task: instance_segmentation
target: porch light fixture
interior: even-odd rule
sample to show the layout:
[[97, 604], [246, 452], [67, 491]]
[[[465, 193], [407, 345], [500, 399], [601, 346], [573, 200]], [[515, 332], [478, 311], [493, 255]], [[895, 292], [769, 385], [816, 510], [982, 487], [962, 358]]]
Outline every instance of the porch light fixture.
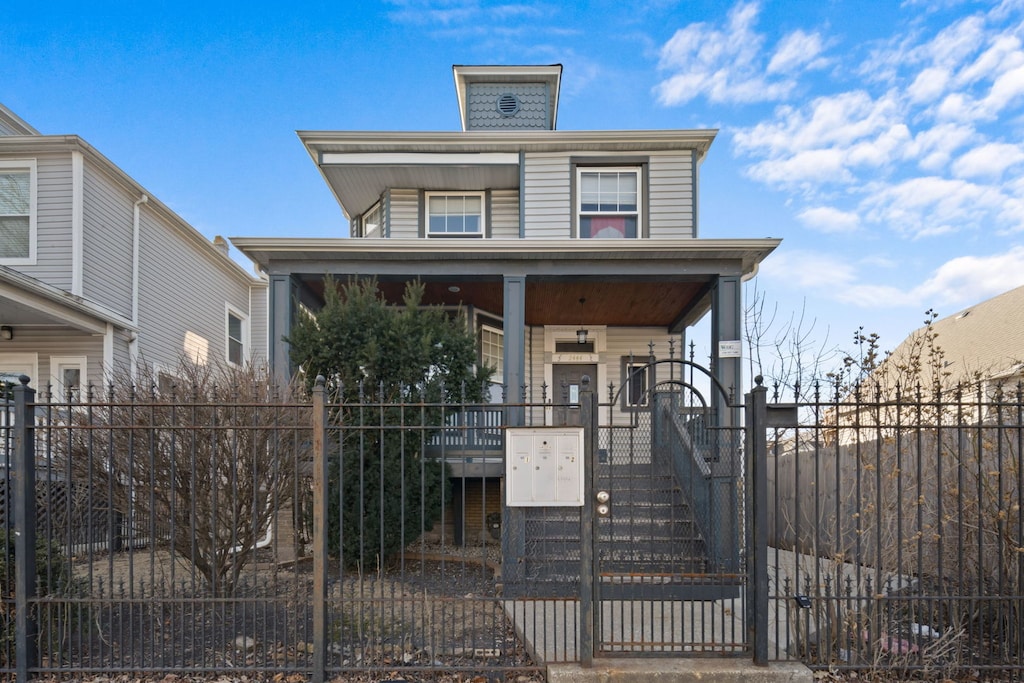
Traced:
[[14, 335], [13, 331], [13, 327], [8, 325], [0, 326], [0, 339], [7, 341], [12, 340]]
[[[583, 327], [581, 322], [581, 327], [576, 331], [577, 336], [577, 340], [578, 344], [586, 344], [588, 340], [588, 330]], [[580, 297], [579, 301], [581, 308], [581, 319], [582, 321], [583, 306], [585, 302], [585, 298]]]

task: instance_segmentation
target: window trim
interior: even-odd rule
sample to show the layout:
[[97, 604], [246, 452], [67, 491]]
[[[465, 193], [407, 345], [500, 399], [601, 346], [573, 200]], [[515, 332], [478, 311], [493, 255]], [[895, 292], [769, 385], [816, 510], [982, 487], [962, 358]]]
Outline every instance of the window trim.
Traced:
[[[429, 238], [451, 239], [456, 238], [481, 239], [486, 238], [488, 229], [488, 192], [482, 191], [430, 191], [424, 192], [423, 220], [424, 230], [424, 235]], [[466, 232], [458, 233], [432, 233], [430, 227], [430, 200], [435, 197], [477, 197], [480, 201], [480, 226], [477, 232], [470, 233]]]
[[[242, 367], [248, 359], [249, 345], [249, 330], [248, 317], [239, 310], [227, 303], [225, 305], [225, 329], [224, 336], [225, 340], [224, 353], [224, 358], [227, 364], [236, 367]], [[236, 318], [240, 321], [240, 334], [241, 338], [238, 341], [241, 347], [240, 362], [237, 363], [231, 360], [231, 344], [233, 340], [230, 334], [230, 319], [232, 316]]]
[[62, 371], [68, 369], [77, 369], [80, 374], [80, 379], [77, 393], [72, 395], [71, 401], [81, 400], [88, 387], [88, 377], [87, 373], [88, 361], [86, 356], [51, 356], [49, 360], [50, 370], [50, 391], [53, 399], [61, 403], [69, 398], [63, 382]]
[[500, 378], [504, 371], [504, 353], [505, 349], [503, 328], [492, 324], [481, 322], [479, 325], [480, 349], [481, 363], [491, 360], [493, 356], [489, 358], [485, 358], [484, 349], [484, 333], [495, 335], [500, 338], [500, 352], [493, 381], [500, 383]]
[[27, 257], [14, 257], [8, 258], [0, 257], [0, 265], [36, 265], [37, 261], [38, 223], [38, 179], [36, 159], [12, 159], [8, 160], [0, 160], [0, 171], [27, 171], [29, 175], [29, 232], [28, 236], [29, 252]]
[[[650, 384], [650, 369], [648, 360], [638, 360], [634, 357], [624, 356], [621, 360], [622, 385], [621, 392], [621, 410], [626, 411], [637, 412], [650, 410], [650, 403], [649, 398], [651, 389]], [[642, 380], [642, 402], [636, 403], [631, 400], [632, 386], [630, 382], [633, 369], [648, 368], [642, 372], [636, 374]]]
[[[576, 239], [585, 240], [596, 239], [591, 237], [582, 238], [580, 226], [582, 218], [586, 215], [612, 215], [633, 216], [635, 212], [582, 211], [582, 178], [584, 174], [593, 173], [632, 173], [636, 179], [636, 233], [635, 237], [624, 239], [640, 239], [644, 237], [646, 232], [644, 226], [646, 189], [644, 164], [630, 164], [612, 165], [579, 163], [575, 165], [574, 184], [574, 230]], [[614, 241], [597, 239], [601, 241]]]

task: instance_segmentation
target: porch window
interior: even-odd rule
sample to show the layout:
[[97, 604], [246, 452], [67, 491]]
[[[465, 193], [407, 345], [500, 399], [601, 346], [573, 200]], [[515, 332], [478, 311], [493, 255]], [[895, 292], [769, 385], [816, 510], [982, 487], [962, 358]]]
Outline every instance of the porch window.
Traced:
[[456, 236], [471, 237], [482, 237], [484, 233], [484, 193], [437, 194], [431, 193], [426, 194], [427, 216], [427, 235], [434, 237]]
[[585, 239], [614, 239], [637, 238], [640, 220], [639, 204], [640, 190], [640, 171], [636, 168], [617, 168], [587, 169], [578, 169], [578, 219], [579, 237]]
[[648, 407], [648, 376], [649, 368], [647, 363], [632, 361], [628, 358], [623, 358], [623, 382], [621, 391], [623, 408], [625, 410], [634, 409], [642, 409]]
[[362, 237], [378, 237], [382, 236], [382, 214], [381, 203], [378, 202], [362, 216]]
[[493, 377], [500, 383], [503, 372], [504, 343], [502, 330], [488, 325], [482, 325], [480, 329], [480, 345], [481, 359], [484, 364], [495, 369]]
[[0, 161], [0, 264], [11, 265], [34, 265], [36, 250], [36, 171], [34, 159], [25, 161]]

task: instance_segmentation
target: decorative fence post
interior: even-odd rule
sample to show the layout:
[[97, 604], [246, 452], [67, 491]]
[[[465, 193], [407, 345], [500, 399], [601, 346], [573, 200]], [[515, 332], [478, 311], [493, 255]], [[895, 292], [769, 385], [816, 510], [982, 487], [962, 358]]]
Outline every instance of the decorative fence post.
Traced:
[[34, 419], [35, 390], [28, 386], [29, 378], [23, 375], [19, 377], [20, 385], [13, 389], [15, 407], [13, 476], [14, 482], [14, 520], [16, 572], [15, 577], [16, 642], [15, 647], [17, 681], [24, 682], [28, 680], [29, 672], [38, 666], [38, 651], [37, 642], [38, 626], [35, 616], [33, 602], [36, 596], [36, 506], [35, 483]]
[[313, 553], [314, 580], [312, 601], [313, 623], [312, 683], [323, 683], [325, 679], [327, 640], [327, 599], [326, 576], [327, 572], [328, 486], [327, 458], [325, 453], [326, 431], [325, 377], [317, 376], [313, 392], [312, 431], [313, 449]]
[[767, 388], [763, 386], [762, 376], [756, 376], [755, 381], [756, 385], [746, 397], [746, 462], [747, 490], [746, 499], [748, 578], [746, 609], [747, 632], [753, 647], [753, 660], [756, 665], [766, 666], [768, 662], [768, 649], [767, 510]]
[[598, 407], [595, 392], [591, 389], [589, 377], [583, 376], [580, 397], [581, 420], [584, 428], [584, 445], [583, 505], [580, 511], [581, 520], [580, 577], [580, 628], [579, 650], [581, 665], [586, 668], [592, 667], [595, 636], [597, 630], [599, 605], [595, 610], [595, 511], [594, 507], [596, 446], [598, 437]]

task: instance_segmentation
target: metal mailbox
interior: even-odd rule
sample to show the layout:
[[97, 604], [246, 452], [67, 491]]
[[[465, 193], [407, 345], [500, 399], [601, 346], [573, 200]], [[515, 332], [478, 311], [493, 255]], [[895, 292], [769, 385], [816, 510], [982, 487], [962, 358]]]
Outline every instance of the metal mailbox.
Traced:
[[530, 428], [509, 428], [506, 437], [506, 504], [510, 506], [582, 506], [584, 473], [583, 450], [583, 427], [534, 427]]

